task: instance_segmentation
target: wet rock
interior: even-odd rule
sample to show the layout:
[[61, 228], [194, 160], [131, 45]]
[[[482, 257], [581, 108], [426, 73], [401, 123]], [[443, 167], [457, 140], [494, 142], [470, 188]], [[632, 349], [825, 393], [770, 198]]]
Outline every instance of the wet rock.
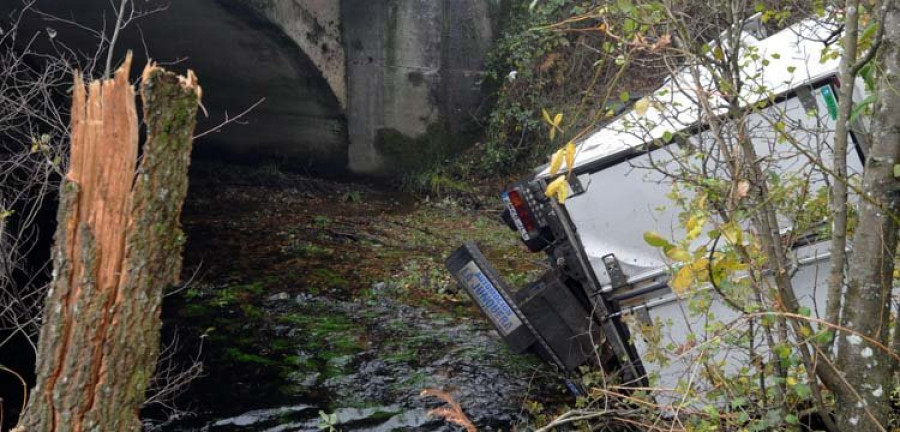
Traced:
[[304, 389], [309, 389], [315, 386], [319, 381], [321, 374], [318, 372], [310, 372], [308, 373], [300, 371], [295, 371], [288, 375], [288, 379], [296, 384], [299, 388]]
[[203, 429], [208, 430], [232, 430], [239, 429], [243, 430], [254, 429], [260, 430], [267, 425], [271, 426], [278, 423], [281, 419], [311, 411], [314, 407], [302, 405], [282, 407], [270, 409], [253, 410], [236, 416], [216, 421]]
[[267, 298], [267, 301], [272, 302], [289, 300], [290, 299], [290, 295], [288, 293], [284, 292], [280, 292], [280, 293], [275, 294]]

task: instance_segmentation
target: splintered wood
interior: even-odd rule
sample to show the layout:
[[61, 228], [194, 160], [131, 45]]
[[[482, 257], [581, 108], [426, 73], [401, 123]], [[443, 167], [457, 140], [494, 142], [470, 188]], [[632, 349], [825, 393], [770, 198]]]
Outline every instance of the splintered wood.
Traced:
[[185, 79], [151, 65], [144, 71], [142, 86], [144, 118], [148, 133], [140, 166], [137, 170], [139, 131], [134, 89], [129, 82], [130, 54], [112, 79], [85, 84], [79, 74], [75, 76], [71, 122], [71, 153], [69, 170], [62, 188], [54, 250], [54, 280], [48, 293], [38, 350], [37, 381], [19, 429], [27, 431], [136, 431], [141, 429], [138, 413], [158, 356], [161, 298], [165, 287], [178, 279], [183, 239], [178, 220], [187, 188], [187, 169], [200, 91], [192, 72]]

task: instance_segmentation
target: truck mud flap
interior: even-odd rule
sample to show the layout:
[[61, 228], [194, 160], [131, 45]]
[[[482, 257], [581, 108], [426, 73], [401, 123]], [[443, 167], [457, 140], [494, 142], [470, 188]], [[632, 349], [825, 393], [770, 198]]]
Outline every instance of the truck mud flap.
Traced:
[[531, 349], [565, 371], [571, 371], [598, 358], [596, 350], [604, 346], [602, 327], [593, 322], [590, 314], [565, 285], [556, 271], [550, 271], [538, 280], [514, 293], [491, 266], [474, 243], [467, 243], [454, 252], [447, 260], [446, 265], [455, 278], [489, 319], [508, 345], [517, 353]]

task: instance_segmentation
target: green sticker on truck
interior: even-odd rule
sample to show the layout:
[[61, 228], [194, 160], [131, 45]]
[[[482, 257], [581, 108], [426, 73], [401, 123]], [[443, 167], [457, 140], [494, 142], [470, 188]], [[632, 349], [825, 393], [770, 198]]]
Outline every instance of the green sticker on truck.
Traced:
[[823, 98], [827, 108], [829, 115], [832, 120], [836, 120], [838, 115], [838, 107], [836, 99], [830, 85], [826, 85], [820, 88], [820, 93]]

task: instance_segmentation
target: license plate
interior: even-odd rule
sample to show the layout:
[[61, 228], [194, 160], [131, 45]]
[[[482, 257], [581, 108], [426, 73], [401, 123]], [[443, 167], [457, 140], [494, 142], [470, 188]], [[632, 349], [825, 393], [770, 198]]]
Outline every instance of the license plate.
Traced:
[[471, 296], [495, 325], [499, 332], [505, 337], [522, 325], [521, 321], [495, 287], [473, 261], [470, 261], [457, 272], [458, 279], [463, 282]]

